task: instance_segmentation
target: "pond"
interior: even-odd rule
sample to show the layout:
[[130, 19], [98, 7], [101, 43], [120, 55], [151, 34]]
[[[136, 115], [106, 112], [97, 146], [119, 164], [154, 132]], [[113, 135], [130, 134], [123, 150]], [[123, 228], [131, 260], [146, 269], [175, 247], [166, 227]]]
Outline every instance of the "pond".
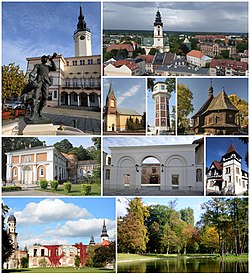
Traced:
[[149, 260], [128, 262], [124, 262], [118, 263], [118, 272], [122, 272], [145, 273], [186, 273], [205, 272], [216, 273], [214, 272], [227, 273], [248, 273], [248, 261], [223, 261], [217, 260], [210, 258], [189, 258], [185, 257], [183, 258], [173, 258], [153, 260]]

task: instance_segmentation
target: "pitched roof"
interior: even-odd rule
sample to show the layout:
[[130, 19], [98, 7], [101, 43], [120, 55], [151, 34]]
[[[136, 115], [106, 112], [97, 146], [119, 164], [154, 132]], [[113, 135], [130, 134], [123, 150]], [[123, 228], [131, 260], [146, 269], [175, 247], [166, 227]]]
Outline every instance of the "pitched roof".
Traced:
[[236, 150], [233, 144], [231, 144], [228, 149], [227, 154], [232, 152], [236, 152]]
[[188, 54], [187, 52], [187, 56], [195, 57], [197, 58], [201, 58], [206, 55], [200, 51], [196, 50], [191, 50]]
[[213, 59], [211, 63], [210, 64], [210, 68], [222, 67], [227, 68], [232, 68], [236, 70], [244, 70], [244, 71], [248, 69], [248, 64], [247, 62], [243, 62], [232, 60], [217, 59]]
[[214, 160], [212, 164], [214, 164], [215, 168], [218, 170], [222, 170], [222, 166], [221, 163], [216, 160]]
[[117, 108], [117, 112], [122, 115], [127, 115], [138, 116], [142, 116], [142, 115], [138, 113], [138, 112], [131, 109], [121, 108]]
[[110, 44], [107, 49], [108, 53], [109, 52], [113, 50], [127, 50], [129, 52], [133, 52], [134, 50], [132, 45], [130, 44]]
[[141, 68], [133, 62], [126, 60], [119, 60], [115, 62], [112, 64], [116, 67], [120, 67], [124, 65], [126, 66], [131, 70], [135, 70], [139, 68]]
[[142, 59], [143, 60], [147, 63], [152, 63], [154, 58], [154, 55], [149, 55], [143, 54], [145, 55], [140, 55], [135, 58], [138, 59]]
[[237, 108], [232, 104], [227, 95], [225, 91], [224, 90], [220, 93], [215, 97], [214, 97], [209, 106], [204, 112], [204, 113], [208, 111], [212, 111], [217, 110], [215, 111], [222, 110], [231, 110], [237, 112], [238, 112]]

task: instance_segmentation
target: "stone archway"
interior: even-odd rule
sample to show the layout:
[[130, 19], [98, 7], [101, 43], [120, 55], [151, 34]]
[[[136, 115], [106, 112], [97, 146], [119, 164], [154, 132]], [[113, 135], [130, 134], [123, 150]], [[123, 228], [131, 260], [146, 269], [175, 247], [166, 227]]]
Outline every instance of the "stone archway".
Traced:
[[69, 105], [68, 99], [68, 95], [64, 90], [61, 94], [61, 105]]
[[88, 107], [88, 95], [86, 93], [82, 92], [79, 94], [80, 98], [80, 106], [87, 107]]
[[141, 164], [141, 186], [160, 186], [160, 179], [161, 173], [160, 175], [161, 169], [160, 162], [157, 158], [152, 156], [147, 156], [149, 157], [144, 158]]
[[126, 187], [129, 188], [133, 188], [136, 182], [136, 168], [134, 159], [128, 156], [125, 156], [120, 159], [118, 163], [118, 173], [119, 183], [121, 187], [122, 188]]

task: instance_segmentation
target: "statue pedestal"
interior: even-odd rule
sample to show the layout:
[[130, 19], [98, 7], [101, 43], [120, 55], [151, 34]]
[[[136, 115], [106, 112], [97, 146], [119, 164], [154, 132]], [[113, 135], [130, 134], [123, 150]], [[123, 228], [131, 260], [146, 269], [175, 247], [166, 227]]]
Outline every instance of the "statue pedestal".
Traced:
[[29, 120], [29, 119], [25, 117], [24, 119], [27, 125], [36, 125], [47, 124], [51, 124], [51, 121], [45, 117], [41, 118], [37, 117], [37, 118], [33, 120]]
[[34, 136], [53, 135], [57, 135], [57, 127], [59, 126], [55, 126], [51, 123], [49, 124], [27, 124], [25, 128], [23, 130], [22, 134], [25, 135]]

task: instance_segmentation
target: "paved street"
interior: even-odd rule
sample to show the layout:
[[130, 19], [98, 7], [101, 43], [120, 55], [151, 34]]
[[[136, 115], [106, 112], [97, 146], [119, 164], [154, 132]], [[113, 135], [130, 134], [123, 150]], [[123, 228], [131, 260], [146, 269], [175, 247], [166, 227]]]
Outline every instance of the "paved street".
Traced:
[[77, 128], [81, 130], [86, 133], [90, 134], [99, 135], [101, 132], [101, 114], [100, 112], [92, 111], [77, 108], [59, 107], [55, 107], [53, 108], [49, 107], [45, 107], [43, 113], [46, 118], [50, 119], [53, 124], [56, 125], [60, 125], [62, 124], [68, 126], [74, 127], [74, 120], [78, 121], [77, 122]]
[[126, 189], [126, 188], [122, 190], [106, 190], [104, 185], [104, 190], [103, 195], [106, 196], [138, 196], [136, 195], [143, 196], [202, 196], [205, 194], [202, 192], [174, 190], [160, 190], [160, 188], [158, 187], [143, 187], [140, 189], [132, 190], [134, 189]]

